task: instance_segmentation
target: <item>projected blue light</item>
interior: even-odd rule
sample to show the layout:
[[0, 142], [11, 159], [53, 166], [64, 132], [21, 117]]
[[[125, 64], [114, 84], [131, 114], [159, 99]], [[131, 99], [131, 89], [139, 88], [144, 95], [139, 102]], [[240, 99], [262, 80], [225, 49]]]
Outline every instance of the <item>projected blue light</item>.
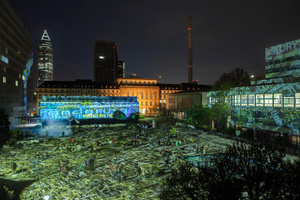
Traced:
[[129, 118], [134, 119], [138, 117], [139, 107], [136, 97], [79, 97], [81, 96], [58, 97], [52, 96], [54, 97], [43, 97], [43, 100], [40, 105], [40, 116], [42, 121], [49, 120], [67, 120], [71, 116], [77, 119], [110, 119], [125, 120]]

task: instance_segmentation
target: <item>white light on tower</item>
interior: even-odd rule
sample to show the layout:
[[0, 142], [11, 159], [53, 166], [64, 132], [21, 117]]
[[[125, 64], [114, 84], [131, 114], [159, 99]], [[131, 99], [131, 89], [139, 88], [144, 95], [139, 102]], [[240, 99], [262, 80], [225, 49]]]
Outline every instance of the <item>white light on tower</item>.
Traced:
[[99, 56], [100, 59], [104, 59], [106, 57], [102, 56]]

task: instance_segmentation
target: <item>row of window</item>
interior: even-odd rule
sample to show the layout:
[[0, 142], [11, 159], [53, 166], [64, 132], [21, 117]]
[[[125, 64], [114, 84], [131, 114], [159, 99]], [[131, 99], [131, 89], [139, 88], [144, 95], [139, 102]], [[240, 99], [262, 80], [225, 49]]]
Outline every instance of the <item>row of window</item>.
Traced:
[[154, 81], [120, 81], [120, 84], [147, 84], [154, 85], [157, 83]]
[[[255, 106], [274, 107], [300, 107], [300, 93], [295, 93], [295, 95], [293, 96], [286, 96], [282, 94], [278, 93], [276, 94], [257, 94], [241, 95], [237, 95], [226, 97], [225, 98], [225, 102], [231, 105], [236, 106]], [[218, 102], [218, 98], [209, 97], [209, 104], [213, 104], [217, 102]]]
[[[147, 101], [145, 102], [145, 106], [148, 106], [149, 105]], [[153, 106], [153, 103], [154, 102], [150, 101], [150, 106]], [[144, 102], [140, 102], [142, 107], [143, 105], [144, 107]]]
[[[7, 83], [7, 80], [5, 76], [3, 76], [2, 82], [5, 83]], [[15, 86], [18, 86], [19, 85], [18, 80], [15, 80]]]

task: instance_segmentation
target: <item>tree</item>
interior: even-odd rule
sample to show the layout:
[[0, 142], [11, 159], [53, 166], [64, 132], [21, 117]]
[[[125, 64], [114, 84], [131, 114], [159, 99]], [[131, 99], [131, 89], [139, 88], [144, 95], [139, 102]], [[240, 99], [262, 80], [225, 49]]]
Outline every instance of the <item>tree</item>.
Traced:
[[162, 190], [159, 196], [160, 199], [182, 199], [186, 200], [190, 199], [195, 200], [201, 198], [199, 199], [204, 199], [207, 194], [207, 192], [202, 188], [205, 188], [206, 183], [205, 179], [207, 175], [200, 173], [203, 171], [197, 171], [194, 166], [190, 163], [186, 162], [180, 164], [178, 168], [174, 169], [172, 169], [171, 173], [166, 177], [163, 179], [162, 184]]
[[212, 118], [212, 113], [210, 108], [202, 105], [193, 105], [192, 107], [187, 110], [186, 111], [187, 116], [186, 121], [188, 123], [196, 124], [197, 123], [201, 125], [205, 125], [209, 124]]
[[213, 88], [214, 92], [212, 97], [216, 99], [216, 102], [212, 105], [212, 109], [214, 114], [215, 126], [224, 131], [226, 128], [227, 122], [227, 118], [231, 115], [231, 111], [230, 107], [226, 101], [226, 98], [228, 95], [230, 88], [239, 87], [243, 86], [250, 85], [251, 80], [249, 75], [244, 69], [238, 68], [237, 68], [228, 73], [225, 73], [220, 76], [219, 80], [216, 81], [214, 86]]
[[250, 85], [251, 82], [249, 74], [243, 69], [239, 68], [237, 68], [228, 73], [223, 73], [215, 83], [214, 90], [228, 90], [233, 87], [238, 87]]
[[299, 199], [300, 189], [300, 165], [298, 160], [293, 164], [289, 161], [284, 161], [285, 153], [283, 149], [270, 144], [262, 144], [254, 143], [248, 144], [236, 142], [227, 147], [223, 154], [217, 154], [213, 156], [203, 165], [193, 165], [190, 163], [183, 163], [176, 169], [172, 169], [172, 172], [164, 179], [160, 198], [163, 199], [242, 199], [243, 193], [248, 195], [247, 199], [255, 200], [262, 199]]
[[5, 109], [1, 108], [0, 109], [0, 136], [1, 138], [0, 143], [0, 147], [2, 147], [6, 142], [7, 141], [10, 139], [9, 128], [10, 123], [8, 119], [8, 115], [6, 114]]
[[227, 125], [228, 116], [230, 116], [231, 112], [230, 106], [224, 101], [217, 101], [212, 107], [212, 116], [214, 121], [217, 128], [224, 131], [226, 129]]

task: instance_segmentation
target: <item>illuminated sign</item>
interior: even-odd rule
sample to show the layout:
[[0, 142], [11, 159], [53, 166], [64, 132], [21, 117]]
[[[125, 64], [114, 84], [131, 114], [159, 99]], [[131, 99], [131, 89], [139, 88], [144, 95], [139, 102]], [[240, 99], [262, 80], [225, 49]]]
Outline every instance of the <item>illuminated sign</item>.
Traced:
[[40, 104], [40, 113], [41, 121], [50, 120], [68, 120], [71, 116], [78, 120], [83, 119], [115, 119], [119, 120], [136, 119], [138, 118], [139, 110], [139, 104], [137, 101], [136, 97], [107, 97], [103, 96], [99, 97], [93, 96], [92, 97], [86, 96], [75, 96], [59, 97], [53, 96], [51, 97], [43, 97], [43, 100]]

